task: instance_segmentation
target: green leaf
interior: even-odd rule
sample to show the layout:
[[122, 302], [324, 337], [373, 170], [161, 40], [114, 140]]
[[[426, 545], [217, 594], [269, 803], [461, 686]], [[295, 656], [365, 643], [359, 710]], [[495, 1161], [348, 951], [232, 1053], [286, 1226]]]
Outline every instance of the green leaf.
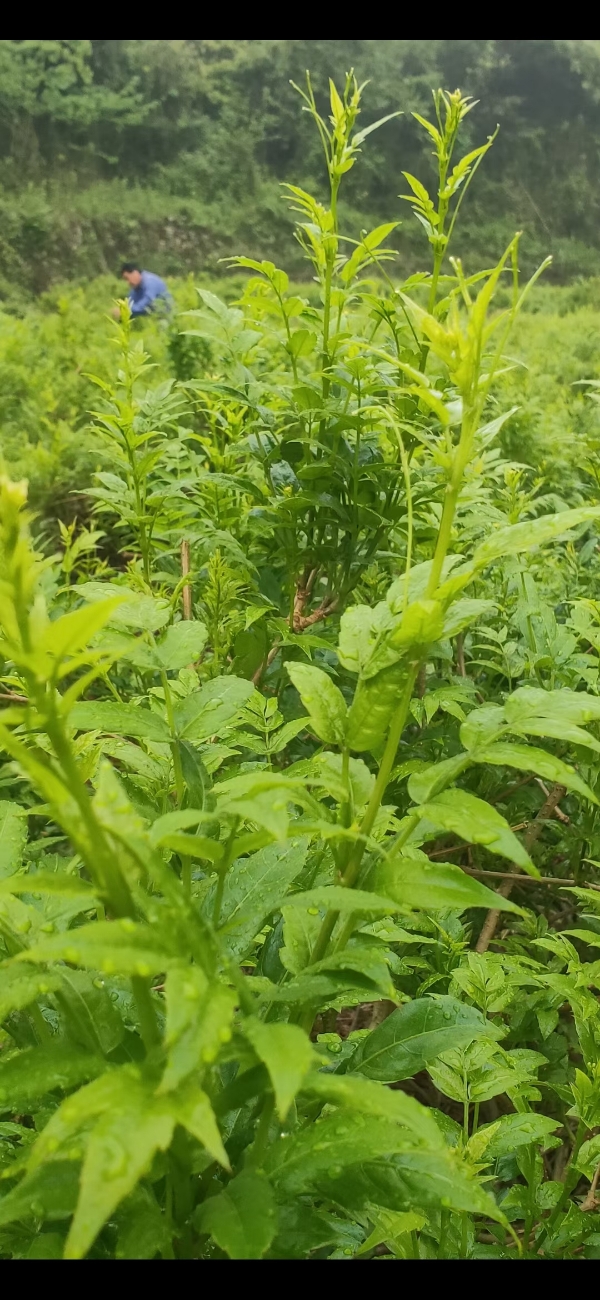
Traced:
[[297, 1025], [280, 1023], [266, 1023], [254, 1017], [246, 1017], [240, 1026], [259, 1059], [266, 1065], [274, 1089], [277, 1112], [281, 1120], [285, 1120], [291, 1105], [308, 1071], [315, 1060], [315, 1051], [305, 1033]]
[[118, 1011], [101, 979], [93, 979], [85, 971], [60, 968], [60, 979], [56, 981], [60, 986], [56, 996], [67, 1019], [71, 1036], [83, 1047], [99, 1055], [107, 1055], [118, 1047], [124, 1036], [124, 1026]]
[[525, 771], [534, 772], [545, 779], [575, 791], [597, 805], [598, 800], [591, 789], [578, 775], [573, 767], [544, 750], [535, 747], [502, 742], [498, 744], [486, 746], [477, 752], [476, 757], [477, 762], [509, 766]]
[[101, 971], [106, 974], [120, 973], [144, 978], [165, 971], [169, 962], [181, 955], [172, 951], [162, 943], [158, 927], [148, 926], [126, 918], [118, 921], [92, 923], [62, 934], [53, 935], [20, 954], [16, 960], [37, 962], [63, 960], [75, 966], [82, 966]]
[[153, 1259], [160, 1250], [166, 1258], [171, 1247], [172, 1230], [166, 1216], [161, 1209], [152, 1190], [142, 1184], [129, 1196], [117, 1212], [116, 1219], [118, 1223], [118, 1238], [115, 1253], [116, 1259]]
[[[175, 1122], [174, 1116], [152, 1102], [152, 1097], [131, 1072], [120, 1077], [120, 1091], [116, 1085], [112, 1102], [97, 1121], [89, 1137], [81, 1175], [79, 1199], [65, 1247], [64, 1258], [79, 1259], [84, 1257], [104, 1224], [120, 1203], [148, 1171], [157, 1150], [166, 1150], [171, 1141]], [[78, 1101], [70, 1098], [71, 1107]]]
[[494, 742], [501, 733], [507, 729], [503, 706], [492, 705], [473, 710], [462, 724], [460, 730], [460, 740], [468, 751], [477, 749], [480, 745], [486, 745]]
[[143, 595], [127, 587], [114, 583], [94, 582], [81, 583], [75, 590], [89, 603], [105, 601], [107, 597], [119, 597], [121, 602], [113, 611], [110, 620], [115, 627], [124, 627], [153, 632], [165, 626], [171, 616], [171, 608], [168, 600]]
[[293, 662], [286, 665], [291, 681], [298, 691], [302, 701], [309, 714], [312, 728], [318, 737], [326, 743], [344, 747], [347, 709], [341, 692], [331, 680], [328, 674], [317, 668], [304, 664]]
[[363, 1113], [379, 1116], [397, 1123], [408, 1129], [416, 1146], [421, 1144], [434, 1149], [445, 1149], [444, 1140], [437, 1124], [427, 1108], [413, 1098], [398, 1090], [393, 1091], [378, 1082], [348, 1074], [337, 1074], [321, 1072], [309, 1075], [304, 1081], [301, 1092], [317, 1096], [330, 1103]]
[[137, 706], [109, 701], [103, 702], [78, 702], [69, 713], [69, 724], [79, 731], [99, 731], [163, 742], [168, 741], [170, 736], [168, 725], [161, 717]]
[[255, 1171], [247, 1169], [230, 1181], [220, 1194], [207, 1200], [200, 1208], [198, 1217], [200, 1230], [211, 1235], [218, 1246], [232, 1259], [261, 1259], [273, 1241], [276, 1232], [277, 1214], [275, 1199], [267, 1178]]
[[[221, 909], [221, 927], [219, 933], [231, 957], [239, 959], [245, 955], [268, 916], [282, 903], [289, 887], [305, 865], [308, 844], [304, 838], [283, 844], [273, 844], [233, 864], [226, 876]], [[216, 885], [205, 901], [205, 914], [211, 918]]]
[[360, 678], [348, 713], [347, 726], [347, 744], [350, 749], [359, 752], [376, 750], [385, 739], [393, 716], [399, 705], [406, 682], [406, 664], [400, 661], [382, 670], [367, 680]]
[[531, 549], [563, 536], [572, 529], [600, 518], [600, 507], [582, 507], [544, 516], [497, 530], [476, 548], [472, 562], [475, 569], [480, 569], [499, 559]]
[[24, 971], [22, 966], [11, 965], [7, 968], [0, 969], [0, 1023], [6, 1018], [10, 1012], [26, 1008], [40, 996], [45, 996], [53, 991], [60, 983], [60, 976], [53, 972], [47, 972], [42, 969], [35, 972]]
[[177, 623], [168, 628], [161, 640], [152, 646], [141, 640], [133, 642], [127, 652], [122, 656], [137, 666], [158, 671], [179, 671], [201, 656], [208, 637], [208, 630], [202, 622], [190, 620]]
[[418, 815], [432, 823], [436, 829], [450, 831], [458, 835], [468, 843], [481, 843], [491, 852], [511, 860], [529, 874], [535, 876], [539, 874], [526, 851], [511, 830], [505, 819], [489, 804], [466, 791], [453, 789], [441, 793], [433, 800], [418, 808]]
[[401, 1236], [422, 1229], [426, 1222], [425, 1216], [412, 1211], [398, 1212], [381, 1208], [369, 1214], [369, 1219], [375, 1220], [376, 1226], [370, 1235], [362, 1244], [356, 1252], [358, 1258], [384, 1243], [391, 1247], [392, 1253], [396, 1253], [394, 1247]]
[[351, 889], [340, 886], [320, 886], [311, 890], [291, 895], [286, 900], [286, 909], [303, 909], [310, 915], [317, 909], [340, 912], [345, 915], [356, 913], [363, 913], [369, 915], [389, 915], [400, 910], [400, 906], [389, 899], [367, 891]]
[[219, 1162], [224, 1169], [230, 1170], [229, 1161], [224, 1147], [211, 1103], [207, 1095], [191, 1080], [181, 1085], [176, 1093], [170, 1093], [164, 1100], [177, 1122], [187, 1129], [205, 1148], [214, 1161]]
[[309, 965], [312, 953], [322, 922], [322, 915], [318, 908], [301, 908], [289, 907], [286, 903], [281, 909], [284, 922], [284, 944], [279, 950], [279, 957], [282, 964], [291, 974], [298, 975]]
[[233, 1018], [237, 1001], [235, 993], [224, 985], [209, 981], [199, 967], [181, 964], [171, 968], [168, 975], [166, 989], [167, 1018], [165, 1043], [168, 1050], [167, 1063], [159, 1091], [166, 1092], [178, 1086], [180, 1082], [195, 1071], [203, 1072], [217, 1057], [220, 1050], [231, 1038]]
[[460, 754], [412, 773], [407, 784], [407, 788], [411, 799], [416, 803], [424, 803], [436, 795], [452, 782], [467, 768], [472, 760], [469, 754]]
[[454, 637], [463, 631], [484, 614], [488, 613], [496, 608], [494, 601], [464, 598], [453, 603], [445, 618], [442, 633], [443, 640]]
[[559, 722], [581, 725], [600, 720], [600, 698], [583, 692], [577, 692], [564, 688], [554, 691], [548, 691], [530, 687], [522, 687], [509, 696], [504, 706], [507, 722], [519, 726], [530, 717], [543, 718], [552, 718]]
[[174, 717], [177, 734], [183, 739], [199, 742], [219, 733], [223, 728], [231, 723], [253, 694], [254, 688], [251, 682], [232, 676], [215, 678], [208, 682], [197, 692], [192, 693], [175, 706]]
[[355, 1111], [340, 1109], [336, 1114], [320, 1120], [290, 1136], [283, 1137], [270, 1149], [264, 1169], [276, 1187], [288, 1197], [294, 1197], [308, 1190], [324, 1175], [333, 1169], [340, 1173], [344, 1167], [357, 1164], [382, 1156], [390, 1157], [413, 1146], [410, 1133], [394, 1122], [378, 1116], [366, 1116]]
[[405, 851], [397, 856], [390, 856], [389, 860], [378, 865], [375, 871], [373, 882], [381, 892], [390, 896], [398, 905], [418, 908], [428, 911], [449, 909], [459, 911], [474, 907], [491, 908], [510, 911], [520, 914], [522, 909], [487, 887], [477, 879], [468, 875], [455, 864], [432, 861], [425, 854], [413, 849]]
[[65, 1041], [60, 1041], [47, 1046], [28, 1049], [0, 1063], [0, 1110], [10, 1110], [14, 1112], [29, 1113], [39, 1100], [55, 1089], [68, 1089], [96, 1076], [106, 1068], [105, 1063], [100, 1056], [82, 1050]]
[[479, 1037], [497, 1037], [497, 1031], [492, 1023], [485, 1020], [479, 1011], [449, 996], [416, 999], [395, 1011], [363, 1041], [350, 1063], [350, 1071], [357, 1071], [368, 1078], [390, 1083], [412, 1077], [448, 1049], [467, 1045]]
[[494, 1201], [469, 1172], [458, 1164], [449, 1153], [422, 1151], [413, 1148], [387, 1159], [381, 1157], [346, 1169], [341, 1177], [333, 1178], [331, 1170], [328, 1178], [319, 1180], [320, 1193], [329, 1200], [351, 1210], [382, 1203], [394, 1209], [399, 1206], [444, 1209], [480, 1214], [506, 1225], [506, 1218]]
[[91, 885], [76, 874], [62, 871], [38, 871], [12, 877], [0, 882], [0, 894], [12, 894], [16, 896], [26, 894], [35, 896], [80, 899], [84, 909], [93, 907], [96, 900], [96, 892]]
[[[365, 605], [357, 605], [351, 607], [343, 613], [340, 623], [338, 654], [341, 665], [349, 671], [357, 673], [369, 662], [380, 630], [379, 622], [382, 610], [379, 606], [375, 609]], [[389, 612], [384, 605], [383, 610], [384, 617], [390, 622]]]
[[520, 1147], [533, 1144], [546, 1146], [547, 1141], [560, 1126], [560, 1121], [554, 1120], [546, 1116], [530, 1112], [505, 1115], [493, 1123], [483, 1127], [475, 1134], [478, 1141], [477, 1159], [484, 1155], [486, 1159], [494, 1160], [511, 1154]]
[[24, 809], [18, 804], [5, 800], [0, 800], [0, 881], [9, 877], [19, 868], [23, 851], [27, 838], [27, 824], [24, 815]]
[[79, 1165], [72, 1161], [60, 1161], [36, 1171], [34, 1175], [26, 1177], [0, 1200], [0, 1227], [20, 1220], [28, 1220], [52, 1222], [70, 1218], [76, 1206], [79, 1188]]

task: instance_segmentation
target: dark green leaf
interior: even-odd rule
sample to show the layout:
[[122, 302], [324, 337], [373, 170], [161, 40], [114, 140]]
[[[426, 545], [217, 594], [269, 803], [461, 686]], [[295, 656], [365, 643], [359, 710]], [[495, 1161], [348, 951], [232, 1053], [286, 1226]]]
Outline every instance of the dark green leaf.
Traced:
[[434, 998], [419, 998], [393, 1012], [360, 1046], [351, 1063], [350, 1069], [369, 1078], [391, 1083], [411, 1077], [450, 1048], [467, 1045], [478, 1037], [497, 1037], [497, 1030], [477, 1010], [448, 995]]
[[69, 715], [70, 724], [78, 731], [99, 731], [163, 742], [168, 741], [170, 733], [166, 722], [158, 715], [133, 705], [99, 701], [97, 702], [82, 702], [75, 705]]
[[260, 1259], [265, 1254], [274, 1238], [277, 1226], [277, 1212], [275, 1200], [267, 1178], [259, 1173], [247, 1168], [230, 1182], [220, 1194], [204, 1202], [199, 1213], [199, 1225], [202, 1232], [209, 1233], [220, 1248], [233, 1259]]

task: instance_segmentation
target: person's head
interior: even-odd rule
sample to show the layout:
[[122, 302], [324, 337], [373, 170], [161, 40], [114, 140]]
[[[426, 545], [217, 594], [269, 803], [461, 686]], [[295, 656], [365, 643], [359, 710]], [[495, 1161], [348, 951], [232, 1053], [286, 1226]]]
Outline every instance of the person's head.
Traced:
[[138, 288], [142, 277], [141, 269], [136, 262], [125, 262], [121, 268], [121, 278], [127, 281], [132, 288]]

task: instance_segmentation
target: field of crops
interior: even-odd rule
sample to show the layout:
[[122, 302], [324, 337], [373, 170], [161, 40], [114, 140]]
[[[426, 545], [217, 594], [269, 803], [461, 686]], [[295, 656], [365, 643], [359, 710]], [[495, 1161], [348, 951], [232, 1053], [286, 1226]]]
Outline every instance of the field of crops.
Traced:
[[595, 1259], [600, 1257], [600, 282], [559, 286], [520, 276], [518, 234], [495, 266], [471, 266], [461, 239], [461, 203], [493, 141], [465, 152], [460, 143], [471, 100], [438, 91], [432, 121], [418, 118], [437, 159], [436, 188], [405, 172], [405, 218], [422, 226], [423, 270], [404, 279], [392, 221], [371, 231], [341, 231], [337, 208], [346, 175], [369, 149], [356, 80], [331, 88], [330, 118], [319, 116], [309, 78], [301, 93], [326, 154], [328, 199], [287, 186], [307, 267], [304, 278], [240, 255], [220, 279], [174, 280], [172, 316], [110, 322], [114, 280], [67, 285], [0, 314], [0, 1141], [0, 1256], [5, 1259]]

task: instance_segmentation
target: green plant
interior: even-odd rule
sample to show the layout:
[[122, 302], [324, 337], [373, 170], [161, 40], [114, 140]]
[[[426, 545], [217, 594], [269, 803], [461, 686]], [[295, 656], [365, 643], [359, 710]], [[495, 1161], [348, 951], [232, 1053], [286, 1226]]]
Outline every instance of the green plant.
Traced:
[[[600, 920], [595, 875], [599, 845], [597, 609], [584, 591], [595, 573], [594, 495], [560, 510], [492, 447], [507, 415], [497, 409], [504, 350], [528, 290], [520, 289], [515, 238], [493, 270], [468, 278], [458, 260], [410, 283], [350, 287], [361, 266], [382, 260], [366, 235], [343, 260], [335, 217], [338, 179], [357, 149], [358, 88], [349, 77], [342, 97], [332, 88], [332, 130], [318, 119], [327, 146], [331, 207], [301, 195], [316, 221], [300, 231], [315, 257], [323, 298], [320, 309], [292, 302], [282, 273], [263, 265], [268, 291], [251, 284], [242, 310], [203, 296], [199, 329], [213, 331], [214, 376], [144, 391], [146, 357], [122, 311], [120, 374], [99, 417], [115, 472], [94, 489], [108, 525], [115, 517], [129, 553], [127, 571], [73, 573], [72, 535], [65, 529], [66, 557], [44, 556], [31, 540], [25, 488], [5, 478], [0, 483], [0, 610], [2, 671], [0, 845], [0, 1139], [0, 1252], [12, 1257], [121, 1258], [575, 1258], [597, 1252], [593, 1214], [598, 1165]], [[347, 522], [360, 500], [363, 438], [381, 457], [380, 495], [389, 475], [398, 514]], [[300, 445], [297, 479], [326, 484], [326, 493], [276, 480], [287, 432]], [[329, 510], [347, 494], [339, 563], [327, 537]], [[316, 394], [314, 407], [300, 406], [296, 389]]]

